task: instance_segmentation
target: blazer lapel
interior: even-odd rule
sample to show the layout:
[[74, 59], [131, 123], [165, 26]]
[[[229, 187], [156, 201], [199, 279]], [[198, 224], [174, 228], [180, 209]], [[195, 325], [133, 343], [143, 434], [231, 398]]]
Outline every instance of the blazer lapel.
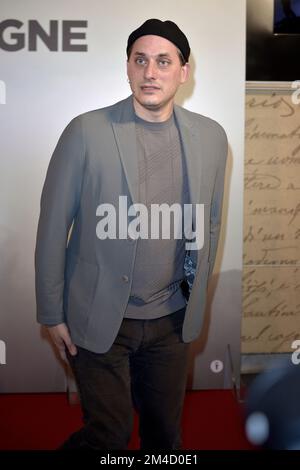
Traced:
[[[201, 140], [199, 137], [198, 132], [194, 129], [192, 121], [186, 117], [186, 115], [181, 107], [174, 105], [174, 111], [183, 147], [184, 156], [186, 161], [187, 169], [188, 182], [190, 194], [190, 203], [195, 204], [200, 202], [200, 192], [201, 186], [200, 182], [202, 174], [201, 167], [202, 158], [201, 157]], [[195, 211], [193, 211], [193, 229], [195, 229]]]
[[[174, 107], [174, 111], [177, 122], [183, 148], [184, 156], [186, 161], [188, 181], [190, 194], [190, 203], [193, 204], [193, 209], [195, 204], [200, 203], [200, 195], [202, 171], [201, 165], [202, 161], [201, 150], [201, 138], [199, 138], [199, 133], [194, 129], [193, 124], [190, 119], [188, 119], [182, 108], [176, 105]], [[191, 291], [197, 271], [199, 258], [197, 250], [186, 251], [184, 263], [185, 278], [188, 284], [189, 292]], [[195, 210], [192, 211], [192, 228], [194, 232], [196, 229]], [[189, 297], [189, 294], [187, 294], [187, 301]]]
[[121, 102], [121, 106], [118, 114], [112, 124], [113, 129], [118, 149], [120, 158], [127, 181], [128, 186], [132, 201], [133, 204], [138, 203], [139, 187], [138, 161], [135, 126], [133, 102], [132, 101], [132, 94], [129, 97]]

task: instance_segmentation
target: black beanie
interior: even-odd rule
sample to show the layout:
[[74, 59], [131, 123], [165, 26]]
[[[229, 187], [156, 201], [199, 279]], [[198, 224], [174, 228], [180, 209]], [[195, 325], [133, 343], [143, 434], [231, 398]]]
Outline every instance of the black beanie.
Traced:
[[137, 29], [133, 31], [130, 35], [128, 39], [126, 52], [128, 58], [128, 53], [130, 48], [135, 41], [140, 37], [146, 35], [155, 35], [160, 36], [167, 39], [177, 46], [181, 52], [186, 62], [188, 62], [189, 57], [190, 53], [190, 49], [188, 41], [184, 34], [175, 23], [169, 20], [163, 21], [156, 19], [148, 19]]

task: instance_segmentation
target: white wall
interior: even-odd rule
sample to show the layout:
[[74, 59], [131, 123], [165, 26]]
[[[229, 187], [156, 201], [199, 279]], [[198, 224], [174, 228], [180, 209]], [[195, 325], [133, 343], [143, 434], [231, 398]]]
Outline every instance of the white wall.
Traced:
[[[6, 84], [6, 104], [0, 104], [0, 131], [1, 135], [0, 184], [1, 192], [0, 209], [0, 339], [6, 342], [6, 365], [0, 364], [0, 392], [29, 391], [50, 391], [63, 390], [65, 386], [63, 369], [55, 359], [48, 341], [41, 337], [40, 328], [35, 321], [35, 307], [33, 257], [41, 191], [50, 157], [59, 136], [70, 119], [81, 112], [111, 104], [127, 96], [130, 92], [126, 77], [126, 44], [129, 33], [148, 18], [170, 19], [176, 22], [189, 38], [192, 53], [191, 60], [193, 75], [191, 82], [179, 93], [178, 102], [193, 111], [207, 115], [219, 121], [227, 131], [231, 151], [227, 180], [227, 195], [224, 215], [227, 228], [226, 238], [224, 233], [219, 254], [219, 265], [223, 259], [222, 270], [241, 272], [242, 260], [242, 190], [244, 125], [245, 16], [245, 0], [187, 0], [176, 6], [173, 0], [132, 1], [112, 0], [108, 1], [90, 0], [54, 0], [50, 2], [1, 0], [1, 20], [14, 18], [24, 22], [22, 31], [27, 32], [27, 19], [36, 19], [46, 30], [50, 19], [88, 20], [87, 36], [88, 52], [50, 52], [41, 42], [36, 53], [26, 49], [16, 52], [0, 51], [0, 79]], [[7, 31], [4, 37], [9, 41]]]

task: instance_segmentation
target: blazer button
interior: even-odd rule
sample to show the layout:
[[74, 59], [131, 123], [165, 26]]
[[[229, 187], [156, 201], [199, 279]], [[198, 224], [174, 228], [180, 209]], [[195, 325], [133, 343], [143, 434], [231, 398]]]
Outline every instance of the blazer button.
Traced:
[[124, 282], [128, 282], [129, 280], [128, 276], [126, 275], [122, 275], [122, 279]]

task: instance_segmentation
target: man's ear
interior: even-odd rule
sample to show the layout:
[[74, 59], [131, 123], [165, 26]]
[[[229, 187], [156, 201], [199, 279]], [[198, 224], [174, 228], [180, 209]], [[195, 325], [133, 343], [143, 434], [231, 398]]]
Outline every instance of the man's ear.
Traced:
[[185, 83], [188, 79], [190, 75], [190, 64], [188, 63], [186, 63], [182, 66], [181, 71], [182, 72], [181, 79], [181, 83]]

